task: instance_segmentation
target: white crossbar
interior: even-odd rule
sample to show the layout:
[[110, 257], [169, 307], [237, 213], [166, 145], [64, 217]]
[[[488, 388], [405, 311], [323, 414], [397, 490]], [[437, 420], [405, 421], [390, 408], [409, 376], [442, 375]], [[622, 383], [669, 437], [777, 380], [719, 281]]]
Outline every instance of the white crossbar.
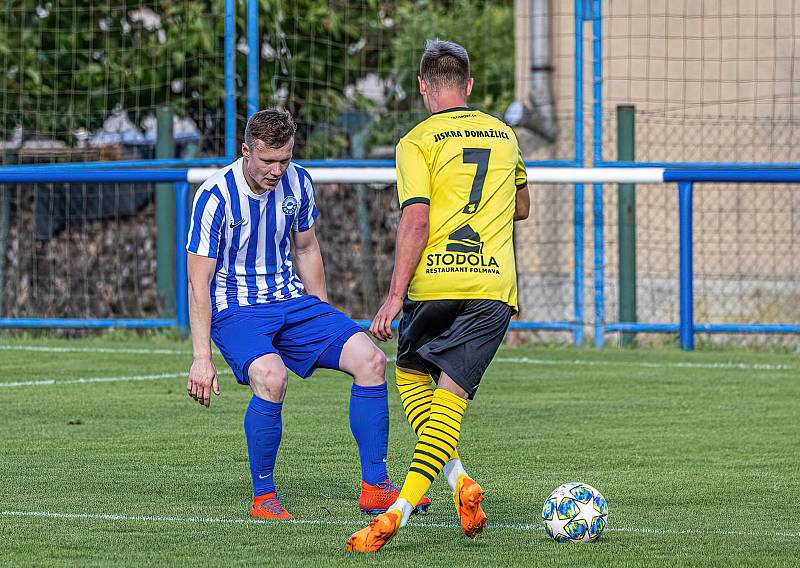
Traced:
[[[663, 183], [664, 168], [594, 168], [532, 167], [527, 169], [528, 183], [562, 183], [566, 184], [585, 183]], [[308, 169], [310, 175], [315, 184], [345, 183], [370, 183], [390, 185], [396, 183], [396, 173], [394, 168], [388, 167], [360, 168], [348, 167], [340, 168], [318, 167]], [[188, 169], [188, 182], [193, 183], [202, 183], [217, 170], [208, 168]]]

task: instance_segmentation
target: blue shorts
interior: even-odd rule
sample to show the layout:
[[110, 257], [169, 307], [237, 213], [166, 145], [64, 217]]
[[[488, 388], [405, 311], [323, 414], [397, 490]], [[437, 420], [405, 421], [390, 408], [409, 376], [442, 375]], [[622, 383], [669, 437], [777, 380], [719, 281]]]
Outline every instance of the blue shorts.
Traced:
[[339, 369], [339, 357], [345, 342], [355, 334], [362, 331], [350, 318], [315, 296], [306, 295], [298, 298], [273, 303], [229, 308], [220, 313], [212, 320], [211, 329], [212, 339], [233, 371], [237, 381], [242, 384], [249, 384], [248, 370], [252, 362], [263, 355], [274, 353], [280, 356], [285, 366], [302, 378], [308, 378], [317, 367]]

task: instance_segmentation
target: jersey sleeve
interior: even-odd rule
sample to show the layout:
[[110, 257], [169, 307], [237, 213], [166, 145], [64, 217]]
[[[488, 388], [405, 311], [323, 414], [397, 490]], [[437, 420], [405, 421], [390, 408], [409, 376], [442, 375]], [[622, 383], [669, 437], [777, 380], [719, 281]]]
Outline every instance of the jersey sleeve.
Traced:
[[396, 148], [396, 165], [398, 196], [401, 209], [408, 205], [415, 203], [430, 204], [431, 188], [431, 173], [422, 151], [417, 144], [405, 139], [401, 139]]
[[518, 146], [518, 158], [517, 163], [515, 169], [515, 186], [519, 189], [527, 185], [527, 176], [526, 167], [520, 150]]
[[300, 190], [301, 197], [297, 215], [295, 217], [293, 228], [294, 232], [303, 232], [309, 230], [314, 224], [319, 213], [315, 203], [315, 194], [312, 180], [306, 169], [297, 168], [301, 191]]
[[225, 219], [225, 202], [217, 186], [199, 190], [195, 196], [190, 229], [188, 234], [187, 251], [194, 254], [211, 258], [218, 257]]

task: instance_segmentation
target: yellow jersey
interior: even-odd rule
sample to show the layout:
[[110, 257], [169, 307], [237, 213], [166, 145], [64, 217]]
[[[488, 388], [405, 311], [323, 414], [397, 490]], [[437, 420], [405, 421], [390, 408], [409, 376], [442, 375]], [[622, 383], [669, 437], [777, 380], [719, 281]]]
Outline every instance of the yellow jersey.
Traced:
[[515, 133], [500, 120], [477, 110], [461, 107], [435, 113], [415, 127], [398, 142], [396, 149], [396, 161], [398, 196], [401, 208], [414, 203], [429, 203], [429, 232], [428, 241], [409, 286], [408, 297], [415, 301], [446, 299], [486, 299], [503, 301], [517, 311], [516, 269], [513, 242], [513, 228], [517, 188], [526, 185], [526, 171]]

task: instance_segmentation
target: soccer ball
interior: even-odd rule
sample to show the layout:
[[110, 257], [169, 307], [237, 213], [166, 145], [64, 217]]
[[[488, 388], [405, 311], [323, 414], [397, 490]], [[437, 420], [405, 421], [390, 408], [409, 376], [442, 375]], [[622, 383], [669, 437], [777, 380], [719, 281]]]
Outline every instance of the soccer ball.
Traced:
[[558, 542], [590, 542], [598, 539], [606, 526], [609, 512], [607, 502], [600, 492], [588, 484], [577, 482], [570, 482], [557, 487], [548, 497], [544, 504], [542, 516], [547, 534], [554, 540]]

